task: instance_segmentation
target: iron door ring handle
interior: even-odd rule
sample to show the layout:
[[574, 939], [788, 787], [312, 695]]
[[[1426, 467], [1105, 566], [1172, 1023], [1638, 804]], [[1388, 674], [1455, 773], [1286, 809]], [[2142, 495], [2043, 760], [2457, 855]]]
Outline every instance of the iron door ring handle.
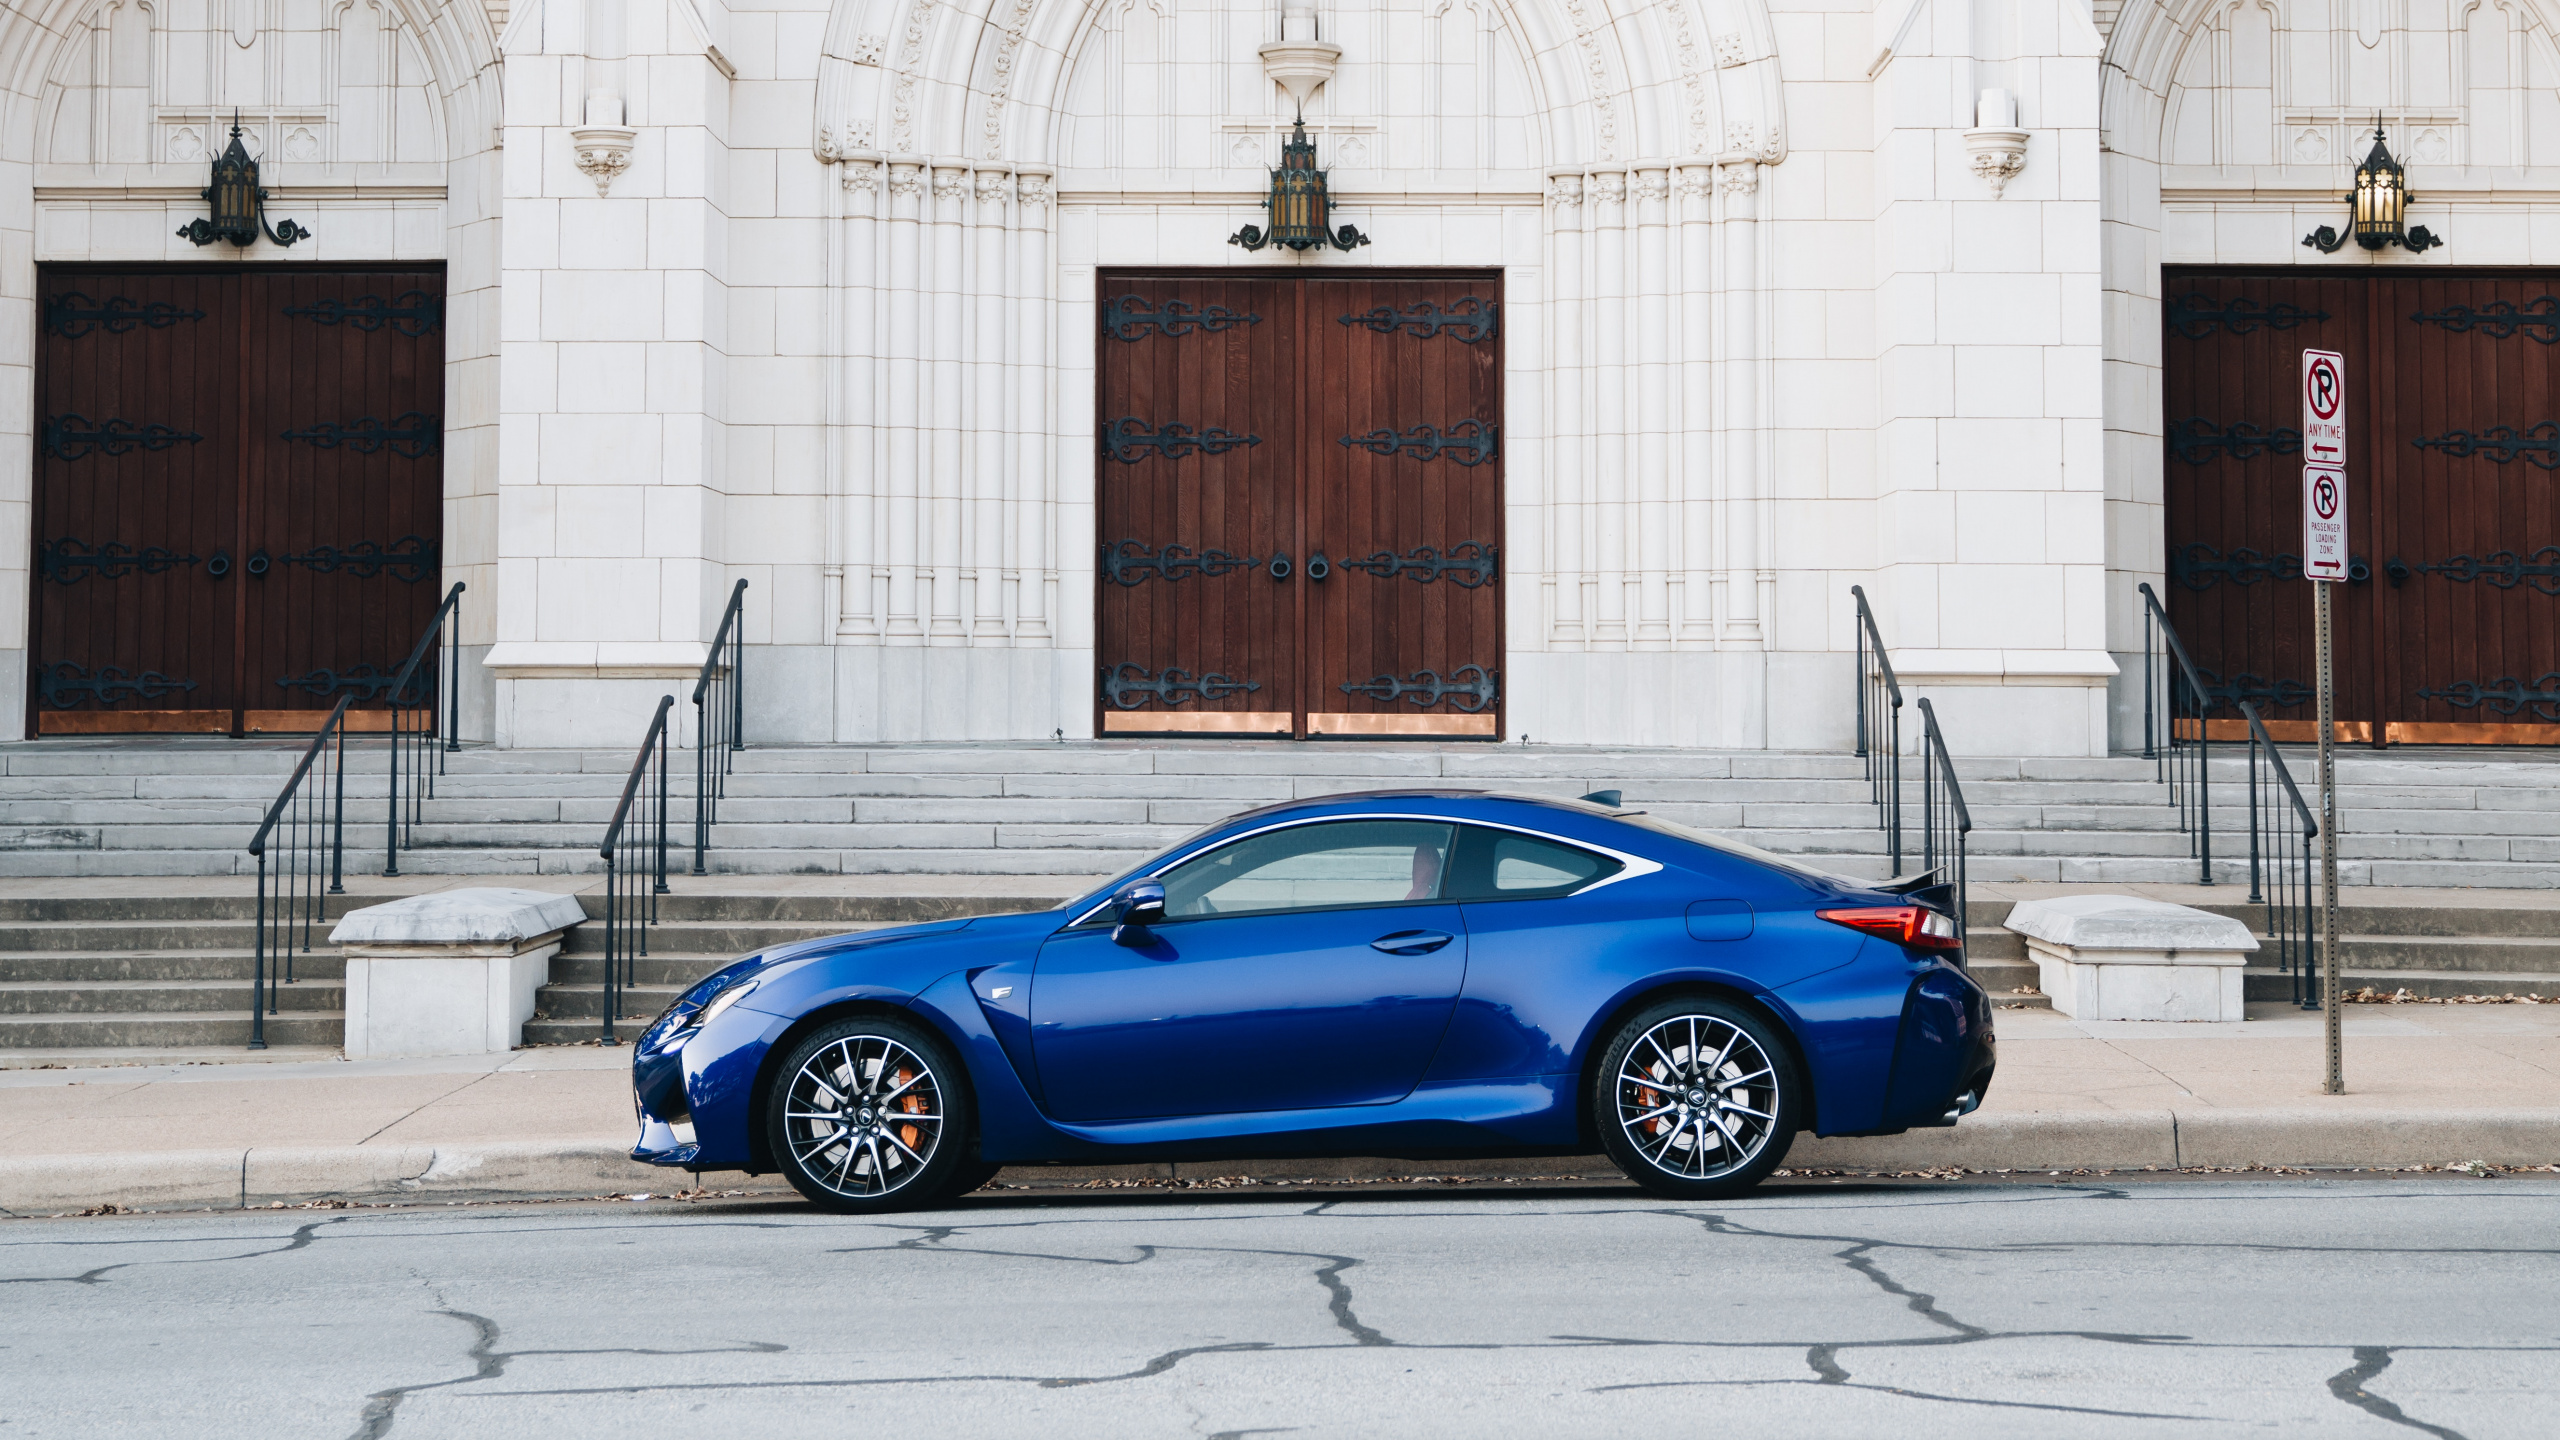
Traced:
[[1268, 565], [1268, 571], [1273, 581], [1284, 582], [1290, 578], [1294, 567], [1286, 551], [1276, 551]]
[[1449, 944], [1454, 937], [1448, 933], [1418, 930], [1411, 930], [1385, 935], [1371, 942], [1371, 948], [1391, 955], [1414, 956], [1431, 953]]
[[227, 550], [217, 549], [206, 564], [206, 571], [209, 578], [218, 580], [227, 576], [232, 567], [232, 562]]
[[263, 578], [271, 567], [271, 559], [265, 550], [261, 549], [252, 553], [246, 561], [245, 569], [252, 578]]
[[1328, 577], [1331, 567], [1327, 557], [1319, 550], [1311, 556], [1307, 563], [1307, 575], [1311, 582], [1320, 582]]

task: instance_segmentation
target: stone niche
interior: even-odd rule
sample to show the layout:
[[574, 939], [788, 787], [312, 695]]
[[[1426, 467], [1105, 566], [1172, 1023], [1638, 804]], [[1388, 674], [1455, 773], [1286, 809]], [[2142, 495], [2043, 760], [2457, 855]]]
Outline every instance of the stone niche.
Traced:
[[2038, 964], [2041, 986], [2058, 1012], [2082, 1020], [2233, 1022], [2243, 1020], [2243, 968], [2258, 944], [2242, 922], [2185, 906], [2127, 895], [2083, 895], [2018, 903], [2005, 923], [2008, 929], [2024, 937], [2029, 955]]

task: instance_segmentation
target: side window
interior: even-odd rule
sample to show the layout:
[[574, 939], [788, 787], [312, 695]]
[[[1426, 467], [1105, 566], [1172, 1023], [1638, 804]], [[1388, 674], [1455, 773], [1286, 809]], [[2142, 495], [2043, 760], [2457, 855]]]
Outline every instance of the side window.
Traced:
[[1293, 827], [1246, 838], [1187, 861], [1164, 875], [1168, 918], [1188, 918], [1441, 900], [1455, 826], [1440, 823], [1409, 821], [1343, 821]]
[[1622, 869], [1621, 862], [1576, 846], [1539, 837], [1465, 826], [1451, 891], [1455, 899], [1474, 900], [1549, 898], [1571, 894]]

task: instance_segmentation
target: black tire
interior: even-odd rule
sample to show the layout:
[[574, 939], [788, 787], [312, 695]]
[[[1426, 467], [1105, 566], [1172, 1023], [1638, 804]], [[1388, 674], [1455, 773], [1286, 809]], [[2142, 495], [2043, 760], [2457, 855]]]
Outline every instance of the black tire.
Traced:
[[1753, 1188], [1783, 1161], [1804, 1114], [1805, 1082], [1790, 1050], [1771, 1021], [1750, 1007], [1712, 995], [1687, 995], [1651, 1005], [1624, 1022], [1605, 1045], [1592, 1088], [1591, 1119], [1610, 1157], [1631, 1180], [1658, 1195], [1685, 1200], [1726, 1198]]
[[948, 1192], [949, 1196], [956, 1197], [973, 1193], [983, 1188], [994, 1179], [1003, 1167], [980, 1161], [963, 1167], [957, 1174]]
[[920, 1022], [887, 1015], [863, 1015], [825, 1025], [796, 1043], [773, 1073], [765, 1104], [766, 1141], [779, 1169], [812, 1204], [838, 1213], [882, 1213], [931, 1206], [951, 1197], [959, 1183], [976, 1175], [973, 1098], [958, 1059], [934, 1032]]

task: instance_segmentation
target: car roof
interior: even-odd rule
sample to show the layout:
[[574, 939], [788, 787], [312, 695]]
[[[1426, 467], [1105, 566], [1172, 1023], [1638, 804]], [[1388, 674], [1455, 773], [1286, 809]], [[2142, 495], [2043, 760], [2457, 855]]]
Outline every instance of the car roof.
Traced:
[[1281, 801], [1220, 820], [1219, 827], [1281, 813], [1339, 805], [1365, 805], [1404, 800], [1461, 801], [1500, 801], [1553, 808], [1589, 816], [1614, 819], [1620, 810], [1583, 799], [1517, 792], [1446, 786], [1411, 786], [1339, 793]]

